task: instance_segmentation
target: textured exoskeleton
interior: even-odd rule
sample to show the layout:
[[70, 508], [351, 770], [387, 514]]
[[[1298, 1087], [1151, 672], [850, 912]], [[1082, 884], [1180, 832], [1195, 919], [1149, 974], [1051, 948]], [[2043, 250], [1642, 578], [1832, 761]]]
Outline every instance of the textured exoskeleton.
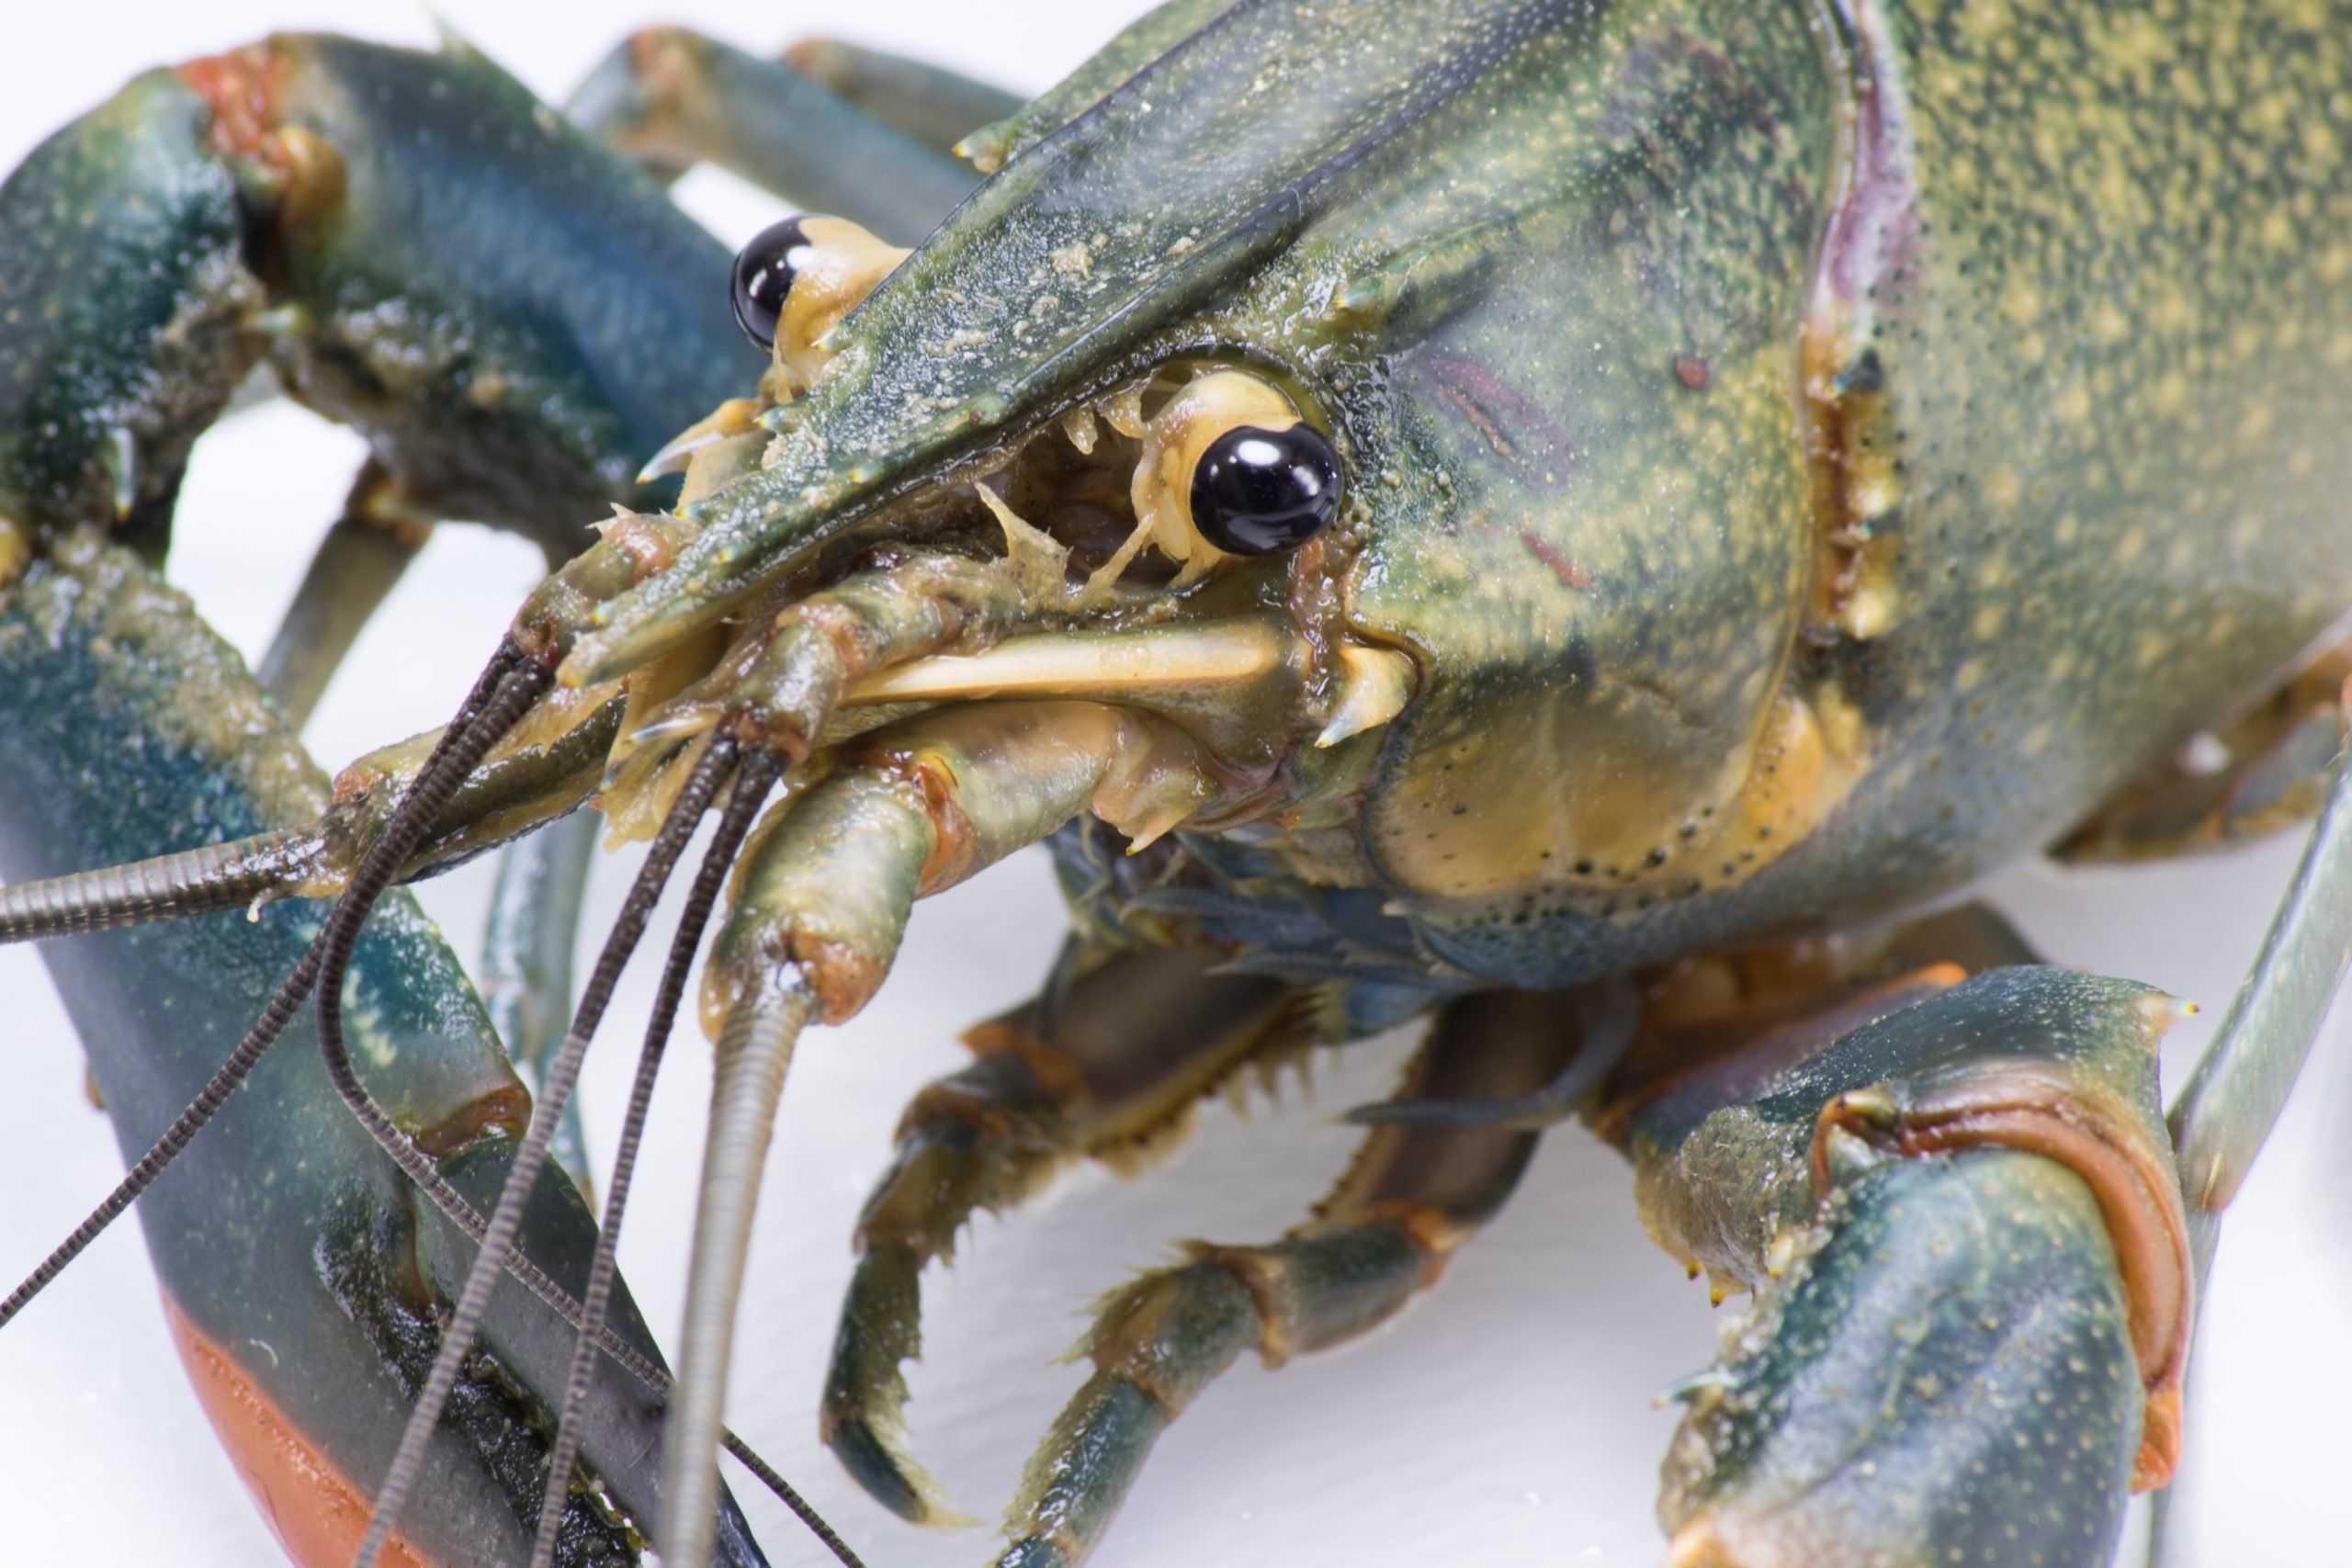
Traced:
[[[719, 822], [665, 975], [650, 1062], [724, 877], [700, 1008], [717, 1043], [709, 1143], [655, 1522], [670, 1560], [704, 1560], [716, 1544], [715, 1450], [752, 1205], [798, 1034], [854, 1016], [883, 984], [912, 904], [1050, 840], [1077, 930], [1035, 1000], [970, 1037], [978, 1060], [911, 1107], [861, 1227], [820, 1426], [862, 1486], [904, 1517], [949, 1517], [909, 1450], [901, 1364], [917, 1351], [922, 1271], [978, 1210], [1014, 1203], [1080, 1156], [1115, 1160], [1152, 1145], [1195, 1098], [1309, 1047], [1428, 1016], [1430, 1037], [1313, 1218], [1261, 1245], [1198, 1245], [1107, 1299], [1080, 1349], [1094, 1368], [1037, 1453], [1012, 1506], [1000, 1568], [1072, 1568], [1099, 1540], [1167, 1425], [1246, 1349], [1271, 1363], [1366, 1332], [1409, 1300], [1498, 1211], [1543, 1127], [1582, 1114], [1633, 1157], [1645, 1220], [1671, 1253], [1758, 1298], [1724, 1363], [1683, 1390], [1662, 1516], [1675, 1568], [2108, 1560], [2132, 1491], [2168, 1480], [2181, 1450], [2182, 1384], [2212, 1224], [2273, 1118], [2349, 953], [2346, 802], [2318, 829], [2271, 949], [2173, 1126], [2159, 1100], [2154, 1040], [2184, 1010], [2148, 987], [2050, 969], [1994, 921], [1919, 911], [2058, 840], [2082, 854], [2160, 851], [2248, 830], [2319, 805], [2330, 782], [2341, 660], [2325, 651], [2351, 603], [2352, 174], [2334, 118], [2352, 7], [2163, 1], [2039, 11], [1956, 0], [1173, 0], [1071, 77], [958, 143], [985, 179], [910, 253], [837, 219], [779, 225], [745, 247], [735, 310], [773, 353], [636, 480], [682, 470], [673, 506], [646, 491], [519, 611], [475, 691], [439, 734], [362, 760], [309, 824], [211, 849], [197, 861], [10, 890], [16, 933], [334, 896], [322, 936], [270, 1005], [264, 1035], [315, 985], [333, 1061], [343, 976], [368, 908], [393, 882], [561, 818], [591, 795], [649, 863], [548, 1084], [378, 1500], [364, 1562], [403, 1506], [608, 987], [707, 811]], [[4, 433], [12, 540], [31, 558], [11, 613], [96, 547], [74, 533], [111, 504], [140, 525], [273, 310], [278, 266], [194, 254], [207, 306], [109, 344], [145, 400], [37, 362], [26, 395], [74, 416]], [[795, 178], [777, 94], [836, 90], [675, 32], [644, 34], [598, 73], [574, 112], [662, 172], [717, 157], [784, 184]], [[181, 146], [223, 141], [274, 202], [298, 294], [304, 236], [333, 233], [358, 184], [315, 179], [310, 63], [373, 58], [340, 43], [190, 68], [152, 90]], [[444, 360], [408, 387], [350, 393], [340, 304], [270, 351], [300, 393], [357, 416], [409, 505], [512, 522], [506, 495], [401, 459], [470, 454], [509, 384]], [[909, 239], [963, 187], [940, 174], [935, 125], [869, 94], [875, 166], [900, 174], [870, 216]], [[452, 295], [388, 286], [369, 309], [447, 344]], [[857, 83], [908, 80], [854, 56], [799, 58], [840, 85], [824, 124], [862, 125]], [[598, 497], [624, 498], [622, 468], [548, 460]], [[2174, 769], [2191, 737], [2222, 730], [2217, 765]], [[175, 358], [209, 332], [233, 346], [198, 367]], [[581, 362], [627, 377], [634, 351], [582, 349]]]

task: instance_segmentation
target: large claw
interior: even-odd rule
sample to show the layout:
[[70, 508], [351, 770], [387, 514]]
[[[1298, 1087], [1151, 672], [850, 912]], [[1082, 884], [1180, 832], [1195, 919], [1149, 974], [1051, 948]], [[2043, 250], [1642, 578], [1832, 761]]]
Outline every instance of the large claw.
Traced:
[[1678, 1391], [1690, 1408], [1668, 1460], [1661, 1514], [1673, 1536], [1673, 1568], [2031, 1562], [2091, 1566], [2109, 1560], [2130, 1490], [2166, 1480], [2175, 1456], [2191, 1280], [2179, 1194], [2155, 1097], [2154, 1043], [2183, 1006], [2147, 987], [2049, 968], [1996, 970], [1852, 1033], [1794, 1065], [1733, 1068], [1679, 1087], [1640, 1112], [1634, 1134], [1647, 1217], [1671, 1250], [1758, 1293], [1724, 1362]]
[[560, 124], [499, 68], [467, 50], [428, 55], [322, 37], [281, 36], [234, 52], [148, 73], [44, 143], [0, 188], [0, 307], [11, 327], [0, 344], [0, 538], [15, 537], [13, 566], [33, 536], [110, 517], [159, 554], [189, 448], [249, 369], [266, 361], [293, 397], [367, 434], [381, 474], [407, 511], [512, 527], [568, 556], [611, 502], [648, 496], [632, 479], [648, 452], [758, 373], [724, 300], [725, 253], [612, 153]]
[[[471, 1248], [454, 1226], [424, 1209], [328, 1086], [315, 1049], [300, 1040], [268, 1057], [140, 1208], [191, 1378], [275, 1530], [303, 1563], [347, 1562]], [[14, 876], [299, 821], [325, 805], [325, 782], [278, 725], [235, 656], [125, 552], [82, 542], [39, 564], [0, 601], [0, 668], [13, 698], [0, 712], [0, 863]], [[193, 1095], [318, 929], [315, 909], [291, 901], [265, 910], [80, 939], [45, 949], [126, 1151], [137, 1155]], [[527, 1103], [454, 959], [411, 903], [395, 896], [363, 934], [346, 992], [362, 1072], [400, 1123], [458, 1188], [483, 1202], [501, 1184]], [[523, 1562], [538, 1506], [554, 1400], [573, 1337], [537, 1299], [509, 1286], [495, 1300], [482, 1347], [433, 1443], [424, 1481], [434, 1504], [403, 1518], [399, 1539], [412, 1562]], [[591, 1393], [582, 1472], [566, 1505], [567, 1563], [633, 1562], [628, 1520], [650, 1522], [657, 1506], [660, 1399], [608, 1363]], [[522, 1229], [524, 1251], [576, 1291], [594, 1239], [593, 1221], [566, 1181], [542, 1181]], [[730, 1504], [723, 1508], [718, 1562], [761, 1562]], [[621, 1333], [650, 1359], [656, 1352], [624, 1294], [616, 1315]]]

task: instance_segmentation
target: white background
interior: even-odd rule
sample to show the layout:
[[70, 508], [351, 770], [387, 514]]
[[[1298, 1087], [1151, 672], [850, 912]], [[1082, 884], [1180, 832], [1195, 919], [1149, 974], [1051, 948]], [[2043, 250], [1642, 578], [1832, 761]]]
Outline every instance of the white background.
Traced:
[[[1653, 1563], [1662, 1552], [1651, 1503], [1671, 1419], [1649, 1396], [1711, 1357], [1717, 1317], [1638, 1230], [1623, 1164], [1572, 1126], [1550, 1140], [1511, 1209], [1404, 1321], [1363, 1344], [1269, 1374], [1245, 1362], [1171, 1429], [1098, 1561], [1107, 1565]], [[877, 1568], [986, 1562], [984, 1536], [914, 1532], [864, 1501], [813, 1440], [813, 1404], [849, 1259], [844, 1238], [906, 1095], [959, 1061], [955, 1032], [1028, 991], [1057, 944], [1060, 918], [1041, 859], [1027, 855], [920, 912], [893, 984], [854, 1025], [807, 1042], [788, 1092], [739, 1336], [730, 1418], [820, 1505]], [[968, 1510], [993, 1517], [1030, 1445], [1081, 1375], [1058, 1364], [1089, 1298], [1189, 1235], [1263, 1240], [1291, 1224], [1344, 1162], [1350, 1140], [1328, 1111], [1378, 1094], [1404, 1043], [1389, 1040], [1318, 1066], [1317, 1102], [1208, 1112], [1192, 1146], [1143, 1184], [1082, 1173], [1009, 1223], [982, 1220], [957, 1270], [929, 1286], [928, 1359], [913, 1373], [916, 1442]], [[2352, 1163], [2335, 1136], [2352, 1090], [2339, 1024], [2229, 1224], [2196, 1373], [2178, 1517], [2198, 1565], [2329, 1560], [2340, 1553], [2348, 1258], [2341, 1217]], [[266, 1563], [275, 1550], [211, 1440], [166, 1342], [136, 1226], [121, 1225], [0, 1339], [0, 1559], [20, 1563]], [[1028, 91], [1049, 85], [1138, 8], [1125, 0], [741, 6], [447, 2], [441, 14], [544, 95], [559, 98], [632, 25], [685, 19], [756, 50], [821, 31], [924, 53]], [[2188, 866], [2096, 874], [2019, 868], [1994, 894], [2055, 959], [2149, 980], [2209, 1004], [2167, 1051], [2167, 1082], [2177, 1084], [2232, 989], [2294, 855], [2289, 842]], [[190, 479], [171, 572], [250, 657], [259, 652], [361, 454], [356, 441], [282, 405], [241, 418], [205, 444]], [[428, 42], [425, 14], [396, 6], [370, 16], [302, 0], [11, 4], [0, 22], [0, 169], [139, 68], [236, 45], [274, 27], [354, 28], [391, 41]], [[445, 717], [535, 572], [530, 549], [475, 530], [445, 529], [360, 646], [310, 734], [328, 765]], [[79, 1053], [30, 953], [0, 953], [14, 1113], [0, 1148], [0, 1276], [18, 1277], [119, 1174], [111, 1132], [84, 1097]], [[673, 1054], [623, 1262], [658, 1331], [673, 1330], [706, 1081], [704, 1055], [687, 1045]], [[461, 953], [477, 951], [488, 872], [479, 867], [423, 890]], [[634, 1048], [625, 1043], [592, 1060], [585, 1081], [592, 1144], [608, 1153]], [[774, 209], [706, 172], [686, 183], [686, 203], [731, 242]], [[811, 1560], [781, 1510], [737, 1482], [778, 1562]], [[650, 989], [641, 963], [604, 1036], [632, 1043]], [[626, 877], [605, 867], [586, 925], [600, 934]]]

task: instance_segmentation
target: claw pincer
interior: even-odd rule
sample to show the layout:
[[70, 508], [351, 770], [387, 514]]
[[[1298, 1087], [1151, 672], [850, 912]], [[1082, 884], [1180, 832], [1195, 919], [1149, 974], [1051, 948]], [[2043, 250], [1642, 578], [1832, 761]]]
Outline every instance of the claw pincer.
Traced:
[[2177, 1179], [2155, 1092], [2155, 1041], [2185, 1010], [2152, 988], [2042, 967], [1993, 970], [1786, 1062], [1739, 1061], [1679, 1084], [1635, 1112], [1630, 1134], [1647, 1224], [1668, 1250], [1758, 1297], [1721, 1366], [1679, 1391], [1689, 1411], [1667, 1461], [1661, 1516], [1674, 1536], [1675, 1568], [1972, 1561], [2095, 1561], [2113, 1545], [2129, 1490], [2164, 1484], [2176, 1460], [2193, 1278]]
[[397, 513], [508, 526], [567, 558], [612, 503], [660, 494], [633, 482], [646, 454], [757, 373], [721, 299], [702, 284], [723, 272], [726, 254], [613, 153], [571, 132], [496, 66], [471, 51], [425, 55], [323, 37], [289, 36], [136, 78], [115, 99], [57, 133], [0, 187], [0, 307], [12, 325], [0, 342], [0, 514], [22, 538], [110, 518], [159, 558], [190, 446], [255, 366], [266, 364], [290, 396], [366, 434]]

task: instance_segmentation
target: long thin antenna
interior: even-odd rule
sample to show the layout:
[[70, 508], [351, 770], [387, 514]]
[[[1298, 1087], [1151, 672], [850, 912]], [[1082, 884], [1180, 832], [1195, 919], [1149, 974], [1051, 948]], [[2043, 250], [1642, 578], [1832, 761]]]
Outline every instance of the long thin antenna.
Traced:
[[[721, 739], [695, 767], [651, 847], [581, 997], [567, 1040], [550, 1064], [531, 1119], [396, 1452], [376, 1494], [373, 1515], [354, 1561], [354, 1568], [374, 1568], [421, 1470], [426, 1450], [510, 1254], [522, 1215], [585, 1054], [621, 975], [678, 860], [721, 783], [737, 765], [735, 743]], [[358, 1081], [344, 1044], [335, 986], [356, 935], [356, 926], [328, 946], [322, 966], [319, 1036], [330, 1077], [358, 1116], [383, 1138], [406, 1142]], [[396, 818], [386, 838], [403, 827], [419, 837], [425, 828]], [[406, 859], [404, 847], [395, 857], [370, 855], [369, 863]]]
[[735, 855], [781, 771], [781, 761], [770, 751], [756, 750], [745, 759], [689, 893], [656, 991], [609, 1183], [603, 1220], [582, 1302], [582, 1321], [569, 1368], [531, 1560], [531, 1568], [552, 1568], [579, 1440], [578, 1421], [595, 1362], [594, 1330], [604, 1324], [616, 1275], [618, 1237], [653, 1088], [700, 941]]

